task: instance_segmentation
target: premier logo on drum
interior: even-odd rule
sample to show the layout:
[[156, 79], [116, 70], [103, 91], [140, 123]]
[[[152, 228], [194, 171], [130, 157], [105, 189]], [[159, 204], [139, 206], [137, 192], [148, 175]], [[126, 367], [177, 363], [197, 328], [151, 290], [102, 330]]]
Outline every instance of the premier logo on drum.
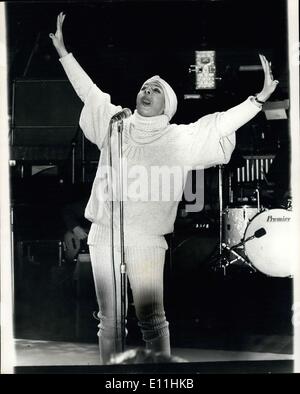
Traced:
[[289, 222], [291, 218], [292, 217], [284, 217], [286, 216], [280, 217], [275, 217], [271, 215], [270, 214], [267, 218], [267, 222]]

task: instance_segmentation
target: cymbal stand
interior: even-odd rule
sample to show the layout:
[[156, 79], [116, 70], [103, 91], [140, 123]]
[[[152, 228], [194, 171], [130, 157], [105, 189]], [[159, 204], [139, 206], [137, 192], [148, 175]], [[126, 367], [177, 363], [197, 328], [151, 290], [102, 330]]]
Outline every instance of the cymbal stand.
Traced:
[[219, 164], [218, 169], [219, 189], [219, 224], [220, 222], [219, 229], [219, 251], [220, 261], [221, 259], [222, 253], [222, 249], [223, 229], [223, 175], [222, 177], [223, 170], [223, 166]]
[[260, 186], [258, 183], [257, 186], [255, 190], [257, 201], [257, 207], [259, 213], [261, 210], [260, 195]]
[[233, 202], [233, 196], [232, 181], [232, 177], [233, 175], [231, 170], [229, 173], [229, 177], [228, 192], [229, 203], [232, 204]]
[[[217, 260], [218, 264], [214, 268], [216, 269], [214, 270], [221, 269], [225, 277], [226, 273], [226, 269], [231, 265], [240, 260], [244, 263], [250, 268], [255, 270], [249, 262], [241, 255], [235, 250], [236, 245], [230, 247], [225, 243], [223, 241], [223, 214], [224, 216], [223, 207], [223, 165], [218, 165], [219, 201], [219, 243], [218, 254], [217, 258], [213, 259], [212, 261]], [[234, 254], [235, 258], [234, 260], [228, 259], [228, 253]]]
[[224, 277], [226, 274], [226, 267], [228, 262], [226, 257], [225, 257], [223, 245], [223, 165], [219, 165], [218, 168], [218, 182], [219, 204], [219, 244], [218, 249], [217, 256], [213, 257], [211, 262], [217, 262], [217, 265], [213, 267], [215, 270], [219, 269], [223, 270]]

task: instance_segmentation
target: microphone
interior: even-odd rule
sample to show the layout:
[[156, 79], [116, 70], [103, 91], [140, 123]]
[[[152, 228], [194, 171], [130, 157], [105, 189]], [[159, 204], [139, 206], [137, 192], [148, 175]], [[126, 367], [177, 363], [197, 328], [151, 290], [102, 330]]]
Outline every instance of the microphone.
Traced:
[[114, 115], [112, 117], [110, 121], [112, 123], [123, 120], [123, 119], [127, 118], [132, 115], [132, 113], [130, 109], [126, 108], [125, 107], [122, 111], [118, 112]]

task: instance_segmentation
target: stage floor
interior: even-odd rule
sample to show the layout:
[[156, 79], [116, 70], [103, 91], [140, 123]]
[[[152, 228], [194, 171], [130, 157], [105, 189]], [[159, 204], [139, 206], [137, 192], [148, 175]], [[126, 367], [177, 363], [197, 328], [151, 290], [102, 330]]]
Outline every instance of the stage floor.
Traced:
[[[16, 339], [15, 344], [16, 366], [22, 367], [29, 366], [45, 366], [80, 365], [88, 366], [99, 365], [99, 353], [97, 344], [38, 340]], [[199, 362], [253, 361], [289, 360], [293, 360], [293, 354], [275, 353], [263, 351], [253, 351], [247, 350], [239, 351], [215, 349], [197, 348], [181, 348], [177, 347], [172, 349], [172, 355], [179, 357], [190, 363]], [[273, 340], [271, 337], [268, 338], [269, 342]], [[262, 338], [261, 342], [268, 340]], [[133, 348], [131, 345], [128, 349]]]
[[[181, 369], [202, 373], [218, 371], [230, 373], [234, 370], [244, 373], [269, 373], [273, 371], [288, 373], [293, 370], [292, 281], [285, 278], [269, 278], [258, 274], [251, 276], [239, 271], [225, 277], [209, 272], [196, 273], [179, 269], [172, 275], [166, 275], [165, 299], [166, 314], [170, 325], [172, 354], [187, 361], [181, 364]], [[93, 316], [98, 307], [94, 296], [93, 283], [85, 283], [85, 288], [90, 294], [82, 294], [75, 291], [73, 280], [64, 270], [55, 270], [43, 277], [39, 268], [29, 272], [27, 277], [19, 285], [16, 292], [14, 331], [15, 337], [16, 373], [61, 373], [102, 373], [104, 367], [99, 365], [99, 357], [97, 341], [98, 321]], [[127, 350], [144, 346], [138, 326], [133, 304], [129, 303], [127, 321], [128, 335], [126, 339]], [[162, 372], [164, 367], [157, 366], [147, 365], [147, 372], [156, 368], [158, 373]], [[177, 367], [173, 365], [164, 371], [171, 372]], [[124, 372], [120, 365], [119, 373]]]

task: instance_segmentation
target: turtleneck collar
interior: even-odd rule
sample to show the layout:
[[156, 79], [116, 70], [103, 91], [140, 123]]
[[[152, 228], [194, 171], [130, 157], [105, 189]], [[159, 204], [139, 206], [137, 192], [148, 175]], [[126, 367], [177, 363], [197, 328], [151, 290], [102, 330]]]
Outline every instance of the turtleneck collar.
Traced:
[[135, 129], [140, 131], [151, 132], [158, 132], [163, 130], [167, 127], [169, 123], [169, 119], [168, 116], [164, 114], [156, 116], [150, 117], [145, 117], [138, 114], [137, 110], [135, 110], [131, 118], [129, 118]]

